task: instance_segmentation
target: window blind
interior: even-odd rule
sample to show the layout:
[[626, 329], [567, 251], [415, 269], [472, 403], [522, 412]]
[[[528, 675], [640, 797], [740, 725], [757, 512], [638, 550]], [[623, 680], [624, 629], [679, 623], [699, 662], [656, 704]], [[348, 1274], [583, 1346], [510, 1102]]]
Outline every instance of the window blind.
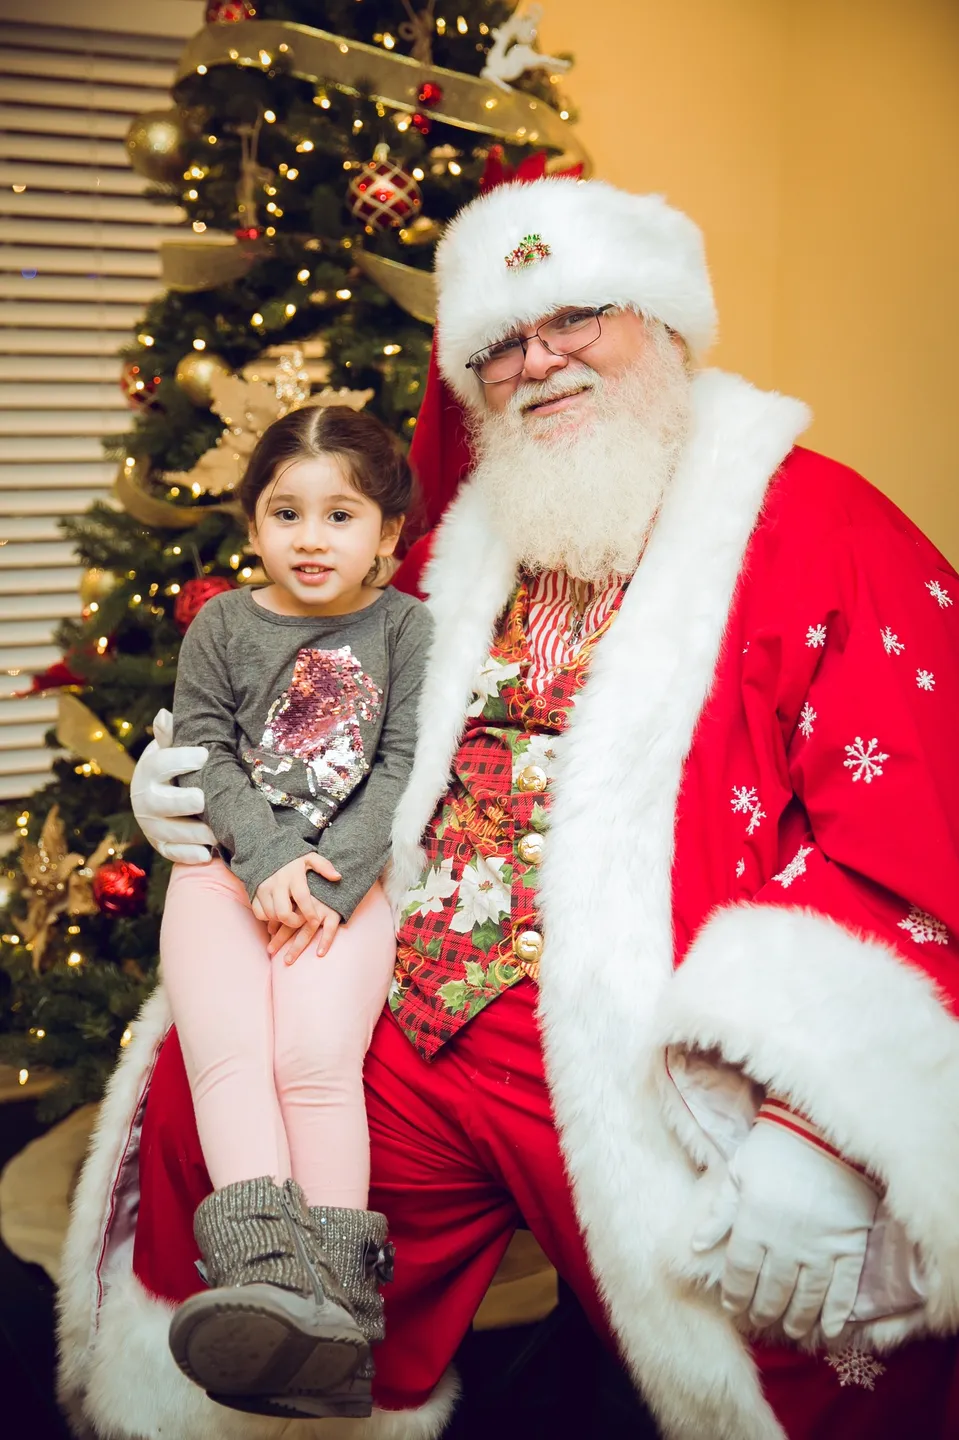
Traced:
[[57, 527], [59, 517], [81, 513], [95, 499], [108, 499], [114, 466], [103, 457], [101, 436], [125, 429], [130, 416], [119, 388], [118, 348], [128, 341], [146, 303], [160, 291], [159, 243], [175, 235], [183, 214], [175, 204], [154, 204], [143, 196], [148, 184], [130, 169], [122, 143], [131, 118], [147, 108], [166, 108], [181, 38], [45, 24], [40, 0], [37, 19], [0, 20], [0, 799], [19, 799], [46, 782], [54, 754], [43, 747], [43, 734], [55, 720], [56, 697], [12, 698], [59, 657], [52, 635], [59, 619], [79, 614], [79, 564]]

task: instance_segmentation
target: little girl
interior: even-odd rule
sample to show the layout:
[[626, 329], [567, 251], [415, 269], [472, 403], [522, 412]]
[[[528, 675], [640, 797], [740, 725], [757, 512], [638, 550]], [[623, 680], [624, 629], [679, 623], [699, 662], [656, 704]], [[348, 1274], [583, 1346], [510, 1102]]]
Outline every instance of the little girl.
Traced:
[[[383, 1335], [377, 1279], [390, 1278], [385, 1216], [368, 1212], [369, 1150], [362, 1080], [363, 1060], [390, 983], [395, 954], [392, 915], [378, 879], [387, 861], [392, 816], [412, 762], [419, 685], [431, 622], [419, 601], [374, 585], [380, 564], [395, 548], [410, 498], [411, 474], [396, 441], [378, 420], [343, 407], [305, 407], [274, 422], [254, 449], [240, 492], [252, 542], [272, 583], [218, 595], [195, 617], [181, 647], [174, 702], [174, 744], [207, 746], [207, 763], [184, 783], [201, 784], [219, 855], [207, 866], [177, 865], [171, 878], [161, 932], [162, 970], [186, 1064], [201, 1142], [214, 1191], [197, 1209], [194, 1228], [209, 1288], [178, 1307], [169, 1340], [179, 1367], [221, 1403], [269, 1415], [368, 1415], [371, 1341]], [[317, 936], [296, 964], [270, 954], [272, 934], [307, 924]]]

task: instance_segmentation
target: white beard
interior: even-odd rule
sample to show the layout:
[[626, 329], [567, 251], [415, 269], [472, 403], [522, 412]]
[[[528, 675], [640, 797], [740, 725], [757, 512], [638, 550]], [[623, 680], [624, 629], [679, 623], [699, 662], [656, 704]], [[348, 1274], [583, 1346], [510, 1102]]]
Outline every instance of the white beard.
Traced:
[[[477, 416], [474, 437], [479, 460], [473, 477], [486, 499], [494, 527], [510, 547], [517, 563], [532, 571], [561, 570], [578, 579], [598, 583], [634, 572], [689, 433], [690, 379], [682, 353], [662, 326], [650, 326], [649, 342], [637, 362], [614, 381], [605, 379], [576, 358], [542, 382], [528, 382], [517, 390], [505, 412]], [[568, 393], [584, 383], [592, 387], [590, 416], [581, 415], [577, 407], [535, 419], [523, 415], [522, 406]]]

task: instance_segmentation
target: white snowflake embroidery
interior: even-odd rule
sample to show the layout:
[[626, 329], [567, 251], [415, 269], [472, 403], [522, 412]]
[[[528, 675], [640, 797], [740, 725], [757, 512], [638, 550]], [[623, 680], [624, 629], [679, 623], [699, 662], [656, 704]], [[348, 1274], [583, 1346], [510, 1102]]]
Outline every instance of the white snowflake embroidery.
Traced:
[[813, 732], [814, 723], [817, 718], [817, 713], [809, 702], [806, 702], [801, 712], [799, 724], [798, 728], [806, 739], [810, 738]]
[[731, 806], [734, 813], [750, 813], [759, 803], [757, 791], [752, 787], [740, 787], [734, 786]]
[[801, 846], [797, 853], [784, 869], [773, 877], [777, 881], [785, 888], [789, 887], [795, 880], [806, 873], [806, 857], [813, 853], [813, 847]]
[[762, 819], [766, 817], [766, 813], [757, 805], [751, 815], [746, 831], [747, 836], [752, 836], [759, 827]]
[[926, 583], [926, 587], [930, 594], [937, 602], [940, 608], [947, 608], [953, 605], [953, 600], [947, 591], [942, 587], [938, 581], [933, 580]]
[[913, 905], [910, 910], [908, 917], [898, 922], [898, 927], [907, 932], [916, 944], [934, 943], [944, 945], [948, 943], [949, 934], [945, 924], [930, 914]]
[[856, 736], [854, 744], [844, 746], [848, 758], [842, 763], [854, 772], [851, 777], [854, 782], [863, 779], [868, 785], [874, 778], [883, 775], [882, 764], [890, 758], [889, 754], [877, 751], [878, 739], [874, 737], [866, 744], [860, 736]]
[[741, 878], [745, 871], [745, 858], [740, 858], [736, 866], [736, 877]]
[[758, 828], [762, 819], [766, 817], [766, 813], [762, 810], [757, 792], [754, 787], [734, 786], [731, 804], [734, 813], [742, 813], [750, 816], [746, 831], [747, 836], [753, 835]]
[[905, 644], [899, 640], [897, 635], [891, 629], [891, 627], [885, 626], [881, 632], [881, 639], [887, 654], [901, 654], [905, 648]]
[[810, 648], [819, 648], [825, 645], [827, 636], [827, 630], [825, 624], [821, 624], [808, 627], [806, 634], [806, 645]]
[[754, 787], [732, 786], [732, 792], [731, 807], [734, 813], [749, 814], [750, 818], [747, 827], [746, 834], [750, 836], [755, 833], [766, 814], [761, 808], [757, 792]]
[[922, 690], [932, 692], [935, 687], [935, 678], [932, 672], [925, 669], [918, 669], [916, 676], [916, 686]]
[[875, 1380], [886, 1372], [886, 1367], [869, 1353], [849, 1347], [834, 1354], [827, 1355], [826, 1361], [836, 1372], [841, 1388], [853, 1385], [869, 1390], [875, 1390]]

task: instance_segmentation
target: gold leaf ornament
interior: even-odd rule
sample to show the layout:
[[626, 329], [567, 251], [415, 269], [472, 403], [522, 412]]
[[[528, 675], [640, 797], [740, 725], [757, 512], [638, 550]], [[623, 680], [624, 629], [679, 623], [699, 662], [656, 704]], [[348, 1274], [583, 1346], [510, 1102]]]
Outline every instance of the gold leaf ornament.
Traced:
[[117, 852], [119, 847], [112, 836], [106, 836], [86, 863], [82, 855], [67, 850], [64, 827], [60, 819], [58, 806], [54, 806], [47, 815], [37, 844], [24, 842], [21, 849], [21, 869], [27, 883], [22, 892], [28, 906], [26, 918], [19, 924], [23, 937], [32, 954], [32, 969], [39, 973], [52, 928], [61, 914], [80, 915], [96, 913], [97, 909], [92, 892], [92, 876], [111, 852]]
[[288, 413], [309, 406], [347, 405], [357, 411], [363, 409], [375, 393], [370, 389], [359, 391], [326, 387], [316, 395], [310, 394], [310, 379], [302, 349], [294, 347], [279, 354], [273, 383], [238, 375], [214, 376], [211, 382], [210, 408], [223, 420], [226, 427], [214, 446], [203, 454], [191, 471], [167, 474], [167, 483], [185, 488], [197, 485], [206, 493], [225, 494], [233, 491], [243, 476], [248, 459], [260, 437], [275, 420]]

